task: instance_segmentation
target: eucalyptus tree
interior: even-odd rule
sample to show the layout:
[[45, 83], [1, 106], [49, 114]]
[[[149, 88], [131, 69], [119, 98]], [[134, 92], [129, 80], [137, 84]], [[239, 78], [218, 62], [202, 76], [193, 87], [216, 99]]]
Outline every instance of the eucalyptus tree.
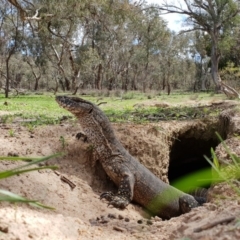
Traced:
[[[127, 49], [126, 44], [124, 44], [118, 30], [124, 27], [126, 17], [137, 4], [133, 5], [126, 1], [118, 1], [98, 0], [84, 1], [70, 0], [58, 1], [34, 0], [30, 1], [20, 0], [8, 0], [18, 9], [23, 21], [28, 21], [32, 29], [35, 30], [37, 37], [44, 35], [45, 43], [45, 53], [51, 61], [55, 62], [59, 71], [65, 80], [64, 86], [67, 90], [76, 88], [82, 81], [77, 84], [76, 81], [81, 76], [87, 76], [86, 69], [91, 70], [94, 74], [94, 87], [98, 89], [102, 87], [104, 76], [108, 71], [109, 65], [112, 70], [115, 77], [125, 70], [126, 64], [125, 67], [119, 65], [118, 59], [121, 52], [115, 53], [115, 49]], [[93, 61], [93, 57], [97, 57], [96, 61]], [[69, 75], [71, 80], [71, 85], [70, 87]]]
[[179, 2], [175, 4], [169, 3], [169, 0], [164, 0], [159, 9], [166, 13], [176, 13], [181, 14], [187, 16], [186, 20], [185, 20], [187, 24], [192, 25], [192, 28], [188, 29], [187, 31], [199, 30], [205, 32], [210, 35], [211, 41], [211, 69], [212, 79], [219, 90], [221, 81], [219, 77], [218, 68], [219, 62], [222, 52], [223, 48], [226, 47], [225, 42], [226, 38], [229, 38], [229, 33], [236, 24], [239, 18], [239, 1], [235, 0], [184, 0]]
[[1, 27], [1, 56], [5, 64], [2, 65], [1, 69], [1, 73], [2, 75], [5, 79], [5, 97], [7, 98], [9, 95], [11, 75], [10, 72], [10, 60], [14, 54], [20, 51], [22, 47], [24, 36], [24, 24], [20, 19], [19, 15], [16, 10], [12, 5], [7, 2], [5, 2], [0, 4], [0, 11]]
[[206, 91], [210, 84], [208, 80], [209, 70], [209, 64], [211, 52], [211, 41], [209, 35], [201, 31], [196, 31], [191, 34], [191, 40], [192, 42], [190, 51], [191, 55], [196, 67], [196, 76], [194, 84], [194, 91], [200, 90], [202, 91]]
[[[159, 11], [154, 8], [147, 8], [142, 10], [141, 14], [137, 15], [136, 17], [129, 26], [129, 30], [132, 32], [134, 39], [133, 37], [132, 51], [131, 49], [132, 56], [131, 63], [134, 74], [134, 79], [141, 80], [141, 87], [144, 92], [148, 88], [153, 88], [154, 84], [158, 81], [160, 74], [160, 67], [157, 62], [158, 56], [162, 54], [163, 50], [168, 43], [169, 37], [171, 35], [168, 29], [166, 23], [159, 15]], [[136, 85], [136, 83], [133, 84]]]
[[63, 89], [76, 92], [80, 86], [90, 86], [97, 89], [106, 87], [110, 90], [114, 88], [129, 89], [141, 89], [145, 92], [147, 88], [153, 89], [167, 86], [170, 92], [170, 83], [175, 81], [174, 77], [177, 73], [184, 74], [186, 73], [177, 66], [186, 61], [183, 57], [185, 49], [177, 43], [181, 37], [174, 36], [173, 45], [169, 47], [172, 34], [167, 28], [166, 22], [161, 18], [159, 9], [146, 7], [143, 1], [131, 1], [111, 0], [84, 0], [80, 1], [74, 0], [53, 1], [41, 0], [4, 0], [12, 3], [28, 30], [25, 50], [29, 67], [35, 75], [35, 89], [41, 73], [44, 74], [46, 66], [51, 62], [53, 75], [61, 75], [61, 79], [54, 77], [57, 87], [60, 83]]
[[[40, 41], [44, 49], [44, 56], [54, 63], [53, 65], [61, 75], [64, 80], [65, 81], [59, 80], [63, 88], [67, 90], [74, 90], [79, 85], [77, 82], [79, 80], [81, 67], [76, 60], [75, 51], [76, 49], [80, 49], [78, 45], [85, 44], [81, 39], [81, 30], [82, 24], [90, 18], [93, 18], [92, 10], [98, 7], [104, 1], [84, 1], [68, 0], [58, 1], [34, 0], [30, 1], [20, 0], [8, 0], [18, 11], [21, 17], [22, 21], [29, 23], [29, 29], [31, 29], [35, 38], [39, 39], [38, 44]], [[76, 37], [76, 31], [80, 35]]]

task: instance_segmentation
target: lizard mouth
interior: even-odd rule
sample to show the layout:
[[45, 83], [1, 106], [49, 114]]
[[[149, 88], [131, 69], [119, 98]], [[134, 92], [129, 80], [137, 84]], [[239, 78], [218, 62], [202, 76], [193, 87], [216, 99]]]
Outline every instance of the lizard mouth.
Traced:
[[93, 104], [83, 99], [76, 97], [60, 96], [56, 96], [56, 100], [60, 106], [69, 111], [73, 113], [73, 114], [80, 113], [91, 113], [91, 112], [93, 108]]

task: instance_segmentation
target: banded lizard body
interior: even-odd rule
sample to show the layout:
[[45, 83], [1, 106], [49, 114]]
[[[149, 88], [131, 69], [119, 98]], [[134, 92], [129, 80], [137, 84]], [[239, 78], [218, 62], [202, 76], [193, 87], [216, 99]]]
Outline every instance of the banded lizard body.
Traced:
[[57, 96], [56, 99], [60, 106], [69, 111], [76, 116], [81, 126], [89, 141], [93, 146], [97, 153], [100, 161], [106, 173], [118, 187], [118, 191], [115, 195], [111, 192], [102, 193], [101, 198], [107, 199], [112, 206], [123, 209], [133, 200], [141, 205], [153, 214], [161, 217], [164, 219], [168, 219], [189, 211], [192, 208], [199, 206], [199, 204], [194, 197], [183, 192], [167, 184], [157, 177], [130, 154], [121, 144], [116, 137], [109, 121], [105, 115], [97, 106], [90, 102], [80, 98], [63, 96]]

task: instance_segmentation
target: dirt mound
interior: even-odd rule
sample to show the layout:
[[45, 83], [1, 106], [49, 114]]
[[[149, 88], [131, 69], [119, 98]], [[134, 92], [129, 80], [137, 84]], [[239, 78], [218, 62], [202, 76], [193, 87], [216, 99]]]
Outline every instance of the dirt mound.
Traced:
[[[71, 240], [82, 239], [180, 239], [184, 237], [192, 239], [239, 239], [240, 235], [236, 219], [240, 217], [240, 209], [238, 200], [215, 203], [209, 203], [177, 218], [173, 218], [168, 221], [163, 221], [157, 217], [149, 218], [140, 206], [131, 204], [123, 211], [107, 206], [107, 203], [98, 199], [101, 192], [116, 189], [101, 169], [95, 156], [88, 144], [78, 140], [74, 137], [81, 128], [75, 123], [65, 123], [61, 125], [39, 127], [33, 130], [16, 124], [6, 125], [1, 125], [0, 148], [0, 155], [39, 156], [44, 156], [61, 151], [65, 151], [66, 155], [53, 160], [49, 160], [47, 164], [54, 164], [60, 167], [57, 171], [45, 170], [29, 173], [0, 181], [1, 188], [9, 190], [25, 197], [38, 200], [46, 205], [53, 206], [56, 210], [39, 209], [23, 205], [13, 205], [6, 203], [1, 203], [0, 212], [0, 239], [50, 239], [66, 239]], [[187, 139], [208, 139], [213, 137], [214, 132], [217, 128], [217, 121], [207, 121], [176, 121], [144, 125], [122, 124], [113, 124], [116, 134], [127, 149], [152, 171], [166, 182], [169, 182], [168, 171], [171, 164], [171, 148], [180, 138], [183, 143]], [[1, 161], [1, 169], [8, 169], [14, 167], [18, 163]], [[62, 175], [77, 186], [73, 189], [65, 182], [60, 179]], [[221, 219], [223, 223], [214, 222]], [[203, 227], [199, 232], [195, 229]], [[227, 221], [230, 216], [232, 220]]]

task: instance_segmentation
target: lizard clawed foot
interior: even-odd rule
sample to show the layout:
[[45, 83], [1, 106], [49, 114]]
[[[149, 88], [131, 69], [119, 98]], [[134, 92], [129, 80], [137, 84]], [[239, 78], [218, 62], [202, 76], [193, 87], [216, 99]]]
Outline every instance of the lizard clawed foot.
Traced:
[[127, 208], [125, 207], [129, 204], [129, 200], [128, 200], [123, 196], [119, 195], [115, 195], [111, 192], [105, 192], [100, 195], [100, 199], [101, 199], [105, 198], [109, 203], [108, 202], [108, 206], [111, 205], [116, 208], [122, 209]]
[[86, 142], [88, 141], [87, 138], [87, 137], [84, 133], [80, 132], [76, 134], [76, 138], [79, 140], [83, 140], [81, 141]]
[[113, 200], [114, 194], [111, 192], [105, 192], [100, 195], [100, 199], [106, 198], [105, 199], [110, 202], [111, 201]]

